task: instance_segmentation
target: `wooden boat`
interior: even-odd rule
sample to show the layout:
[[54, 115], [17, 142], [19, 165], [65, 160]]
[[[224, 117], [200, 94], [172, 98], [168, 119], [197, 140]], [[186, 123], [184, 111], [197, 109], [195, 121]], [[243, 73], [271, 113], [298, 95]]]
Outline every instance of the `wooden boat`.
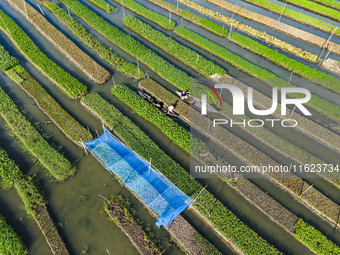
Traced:
[[[182, 100], [195, 108], [200, 109], [202, 108], [202, 105], [201, 100], [191, 95], [190, 94], [189, 100]], [[210, 112], [217, 113], [218, 111], [211, 105], [207, 104], [207, 111]], [[182, 93], [180, 91], [176, 91], [176, 93], [180, 98]]]
[[167, 108], [165, 107], [163, 103], [159, 102], [153, 98], [148, 94], [139, 90], [138, 92], [140, 96], [151, 104], [156, 107], [160, 110], [165, 113], [169, 116], [174, 117], [179, 117], [179, 114], [178, 114], [174, 112], [168, 112]]

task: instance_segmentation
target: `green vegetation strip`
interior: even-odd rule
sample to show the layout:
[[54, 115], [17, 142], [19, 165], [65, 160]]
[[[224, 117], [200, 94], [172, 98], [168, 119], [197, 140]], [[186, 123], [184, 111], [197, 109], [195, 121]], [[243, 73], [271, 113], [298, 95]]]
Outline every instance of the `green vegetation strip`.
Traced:
[[[148, 158], [152, 157], [154, 166], [162, 172], [165, 176], [188, 196], [195, 197], [203, 187], [194, 179], [181, 167], [161, 150], [148, 136], [129, 119], [125, 116], [112, 105], [111, 105], [97, 94], [93, 93], [81, 99], [85, 107], [106, 123], [109, 127], [113, 129], [115, 133], [127, 143], [129, 147], [138, 153], [144, 158]], [[224, 237], [228, 239], [245, 254], [263, 253], [268, 254], [281, 254], [281, 252], [267, 242], [245, 224], [209, 192], [205, 189], [201, 193], [194, 206]]]
[[284, 55], [274, 50], [269, 47], [259, 43], [252, 39], [246, 36], [242, 35], [238, 33], [232, 33], [231, 40], [238, 45], [266, 58], [275, 64], [285, 68], [289, 70], [289, 71], [293, 71], [299, 75], [304, 77], [333, 91], [340, 94], [340, 80], [335, 78], [331, 75], [322, 72], [302, 63]]
[[340, 2], [336, 0], [312, 0], [312, 1], [328, 6], [333, 8], [336, 9], [340, 10]]
[[34, 176], [32, 177], [24, 176], [19, 168], [2, 147], [0, 147], [0, 175], [3, 187], [8, 188], [14, 186], [24, 205], [24, 208], [28, 215], [32, 216], [43, 234], [53, 254], [70, 255], [65, 244], [61, 238], [47, 210], [46, 205], [47, 202], [39, 189], [39, 184], [38, 179]]
[[[196, 11], [202, 14], [212, 18], [227, 25], [245, 33], [253, 37], [263, 41], [274, 46], [294, 55], [304, 59], [311, 62], [315, 62], [318, 60], [318, 56], [295, 46], [279, 39], [266, 33], [265, 31], [261, 31], [254, 28], [225, 15], [223, 15], [217, 11], [211, 10], [189, 0], [179, 0], [177, 1]], [[235, 12], [239, 12], [241, 8], [237, 6], [231, 11]], [[264, 16], [263, 16], [257, 20], [264, 22]], [[317, 42], [324, 44], [324, 42], [322, 39], [321, 42], [319, 37]], [[278, 22], [273, 23], [271, 20], [268, 25], [274, 25]], [[299, 30], [299, 33], [293, 34], [297, 36], [301, 35], [301, 30]], [[260, 14], [256, 14], [257, 17]], [[284, 30], [288, 33], [289, 31]], [[222, 3], [227, 3], [226, 1]], [[308, 35], [312, 36], [311, 34]], [[316, 43], [315, 41], [312, 42]], [[332, 48], [335, 49], [335, 47]]]
[[88, 8], [76, 0], [59, 0], [64, 4], [75, 14], [115, 44], [134, 57], [138, 59], [163, 78], [177, 87], [183, 89], [190, 89], [190, 77], [184, 72], [180, 70], [160, 56], [137, 41], [121, 31], [119, 29], [103, 19]]
[[0, 215], [0, 254], [13, 255], [23, 255], [27, 254], [27, 249], [18, 235], [14, 230], [7, 222], [4, 216]]
[[[331, 8], [324, 6], [324, 5], [313, 2], [306, 0], [287, 0], [286, 2], [288, 3], [307, 10], [324, 16], [330, 18], [334, 20], [340, 21], [340, 12]], [[279, 1], [283, 1], [285, 0], [281, 0]]]
[[104, 204], [104, 209], [109, 216], [111, 221], [113, 221], [131, 241], [140, 254], [147, 255], [159, 255], [163, 253], [162, 249], [157, 240], [153, 236], [154, 233], [150, 231], [146, 231], [146, 227], [143, 222], [139, 221], [136, 216], [136, 211], [128, 200], [119, 195], [113, 195], [110, 200]]
[[69, 161], [60, 153], [49, 144], [41, 135], [35, 128], [29, 120], [21, 113], [16, 105], [4, 91], [1, 87], [0, 89], [0, 114], [5, 120], [7, 124], [10, 129], [19, 140], [21, 145], [23, 149], [29, 151], [39, 162], [42, 165], [47, 169], [48, 169], [51, 175], [58, 180], [64, 180], [73, 173], [75, 169]]
[[0, 29], [5, 33], [6, 33], [15, 44], [21, 52], [48, 77], [64, 90], [69, 96], [74, 98], [78, 97], [87, 93], [87, 87], [81, 83], [67, 72], [60, 67], [54, 62], [45, 55], [30, 38], [15, 22], [2, 11], [0, 9], [0, 18], [1, 16]]
[[[8, 52], [0, 44], [0, 70], [4, 72], [17, 83], [18, 83], [23, 90], [29, 95], [33, 98], [39, 107], [61, 130], [65, 135], [75, 143], [79, 143], [82, 141], [88, 141], [93, 139], [92, 135], [78, 122], [68, 113], [62, 108], [58, 102], [54, 100], [48, 92], [25, 70], [14, 57], [10, 56]], [[17, 64], [14, 66], [12, 65]]]
[[101, 66], [82, 50], [66, 36], [61, 32], [54, 26], [38, 11], [29, 4], [21, 0], [7, 0], [8, 3], [31, 23], [53, 46], [57, 48], [59, 52], [63, 54], [67, 59], [87, 76], [91, 80], [98, 84], [102, 84], [106, 82], [111, 76], [109, 72]]
[[340, 247], [336, 246], [334, 243], [329, 240], [319, 231], [315, 229], [301, 219], [299, 219], [295, 226], [295, 236], [302, 242], [309, 246], [315, 253], [319, 255], [340, 254]]
[[203, 18], [189, 11], [185, 10], [165, 1], [166, 0], [147, 0], [150, 2], [176, 14], [177, 15], [201, 27], [206, 30], [211, 32], [219, 36], [224, 37], [228, 35], [229, 31], [225, 28], [219, 25], [212, 21], [205, 18]]
[[73, 18], [64, 10], [60, 8], [56, 3], [50, 2], [45, 1], [44, 4], [59, 20], [71, 30], [73, 34], [89, 47], [103, 59], [114, 68], [128, 77], [131, 77], [136, 79], [145, 78], [145, 73], [141, 70], [135, 65], [126, 61], [114, 53], [109, 48], [105, 46], [98, 40], [92, 35], [86, 31], [86, 29]]
[[205, 146], [203, 142], [195, 138], [191, 137], [190, 132], [185, 129], [175, 122], [164, 113], [157, 108], [153, 106], [130, 89], [124, 85], [116, 85], [111, 90], [112, 94], [119, 98], [120, 100], [131, 108], [137, 113], [158, 127], [169, 139], [173, 141], [179, 146], [187, 152], [191, 153], [199, 151]]
[[183, 61], [188, 65], [193, 67], [204, 75], [207, 76], [217, 75], [222, 76], [228, 74], [225, 70], [218, 65], [207, 59], [198, 53], [179, 43], [173, 39], [169, 36], [167, 36], [161, 32], [154, 29], [152, 27], [133, 16], [128, 16], [123, 19], [124, 25], [131, 29], [134, 32], [140, 35], [147, 40], [150, 41], [160, 48]]
[[133, 0], [113, 0], [116, 2], [129, 9], [130, 10], [146, 19], [151, 21], [167, 30], [171, 30], [175, 28], [176, 23], [168, 18], [160, 14], [150, 10], [138, 3]]
[[87, 0], [90, 2], [100, 8], [108, 12], [109, 13], [110, 13], [116, 10], [116, 8], [104, 0]]
[[[294, 85], [290, 84], [286, 81], [278, 77], [274, 74], [254, 64], [231, 52], [225, 48], [216, 44], [213, 42], [183, 27], [179, 27], [175, 29], [175, 34], [196, 45], [211, 53], [229, 63], [241, 69], [251, 75], [258, 78], [263, 80], [272, 86], [279, 87], [277, 88], [286, 87], [294, 87]], [[331, 117], [338, 121], [340, 118], [340, 106], [335, 105], [331, 103], [326, 100], [322, 99], [315, 95], [312, 95], [312, 97], [308, 104], [310, 106], [321, 113], [326, 116]], [[298, 97], [300, 95], [294, 95]]]
[[[283, 7], [270, 1], [266, 0], [243, 0], [251, 4], [253, 4], [263, 8], [277, 14], [281, 15], [281, 14], [286, 17], [304, 24], [317, 28], [326, 32], [329, 32], [335, 29], [335, 26], [320, 19], [315, 18], [301, 12], [300, 12], [286, 8], [285, 8], [283, 12]], [[340, 37], [340, 31], [336, 31], [335, 34]]]

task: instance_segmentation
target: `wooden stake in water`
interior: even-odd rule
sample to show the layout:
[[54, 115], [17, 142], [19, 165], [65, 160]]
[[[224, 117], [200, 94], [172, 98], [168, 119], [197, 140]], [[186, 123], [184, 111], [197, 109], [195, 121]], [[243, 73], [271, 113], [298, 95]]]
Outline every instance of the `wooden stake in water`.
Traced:
[[179, 4], [178, 0], [177, 1], [177, 12], [178, 14]]
[[197, 53], [196, 65], [198, 63], [199, 59], [199, 54]]
[[223, 35], [225, 27], [225, 24], [223, 24], [222, 35]]
[[169, 11], [169, 24], [171, 24], [171, 11]]
[[115, 81], [112, 75], [112, 79], [114, 87], [117, 88]]
[[230, 38], [232, 31], [233, 25], [233, 21], [232, 21], [229, 33], [228, 37], [230, 40]]
[[183, 16], [181, 19], [181, 24], [183, 27]]
[[283, 9], [278, 20], [279, 21], [280, 21], [286, 7], [287, 1], [288, 0], [286, 0], [284, 4]]
[[25, 0], [23, 0], [25, 10], [26, 16], [26, 18], [28, 18], [27, 7], [26, 9], [26, 4]]
[[11, 35], [11, 34], [6, 24], [1, 16], [0, 17], [7, 30], [10, 35]]
[[313, 187], [313, 184], [303, 192], [300, 196], [300, 197], [304, 194], [310, 189]]
[[296, 107], [295, 105], [289, 117], [290, 120], [292, 116], [296, 108]]
[[124, 6], [122, 6], [123, 14], [123, 18], [125, 18], [125, 11]]
[[99, 137], [99, 135], [97, 129], [95, 129], [98, 139]]
[[139, 62], [137, 58], [137, 65], [139, 76], [140, 74]]
[[68, 7], [67, 7], [70, 20], [71, 18], [70, 11]]
[[288, 81], [288, 83], [290, 83], [294, 72], [294, 70], [292, 70], [290, 77]]
[[149, 76], [146, 70], [145, 72], [147, 77], [149, 80]]
[[130, 33], [129, 34], [129, 39], [131, 50], [132, 48], [132, 43]]
[[39, 4], [37, 2], [37, 5], [39, 8], [43, 15], [44, 17], [45, 15]]
[[325, 43], [324, 46], [327, 46], [327, 44], [330, 40], [338, 28], [339, 27], [335, 27], [335, 28], [328, 39]]
[[328, 57], [328, 56], [330, 53], [332, 49], [333, 45], [331, 45], [331, 46], [325, 57], [322, 62], [323, 63]]

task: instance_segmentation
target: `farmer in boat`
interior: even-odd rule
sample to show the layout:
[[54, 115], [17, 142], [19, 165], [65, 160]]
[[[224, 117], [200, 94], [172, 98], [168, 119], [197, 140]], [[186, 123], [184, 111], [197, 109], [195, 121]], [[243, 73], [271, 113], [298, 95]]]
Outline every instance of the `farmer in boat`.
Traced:
[[173, 114], [174, 114], [174, 109], [176, 108], [172, 105], [171, 104], [168, 108], [168, 109], [167, 113], [170, 114], [168, 113]]
[[183, 90], [181, 94], [181, 99], [184, 101], [188, 100], [190, 96], [190, 92], [189, 91], [185, 91]]

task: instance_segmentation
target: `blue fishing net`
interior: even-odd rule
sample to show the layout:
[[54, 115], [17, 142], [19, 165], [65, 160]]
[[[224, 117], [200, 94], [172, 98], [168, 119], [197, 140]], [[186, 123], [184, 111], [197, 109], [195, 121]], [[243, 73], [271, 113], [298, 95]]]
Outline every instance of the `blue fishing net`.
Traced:
[[160, 216], [156, 223], [157, 227], [162, 225], [166, 227], [183, 211], [194, 201], [186, 195], [169, 181], [159, 172], [151, 167], [149, 163], [116, 139], [112, 135], [109, 131], [105, 130], [103, 134], [97, 139], [84, 143], [87, 148], [92, 151], [105, 166], [108, 169], [121, 179], [122, 179], [127, 187], [138, 195], [142, 199], [144, 203]]

